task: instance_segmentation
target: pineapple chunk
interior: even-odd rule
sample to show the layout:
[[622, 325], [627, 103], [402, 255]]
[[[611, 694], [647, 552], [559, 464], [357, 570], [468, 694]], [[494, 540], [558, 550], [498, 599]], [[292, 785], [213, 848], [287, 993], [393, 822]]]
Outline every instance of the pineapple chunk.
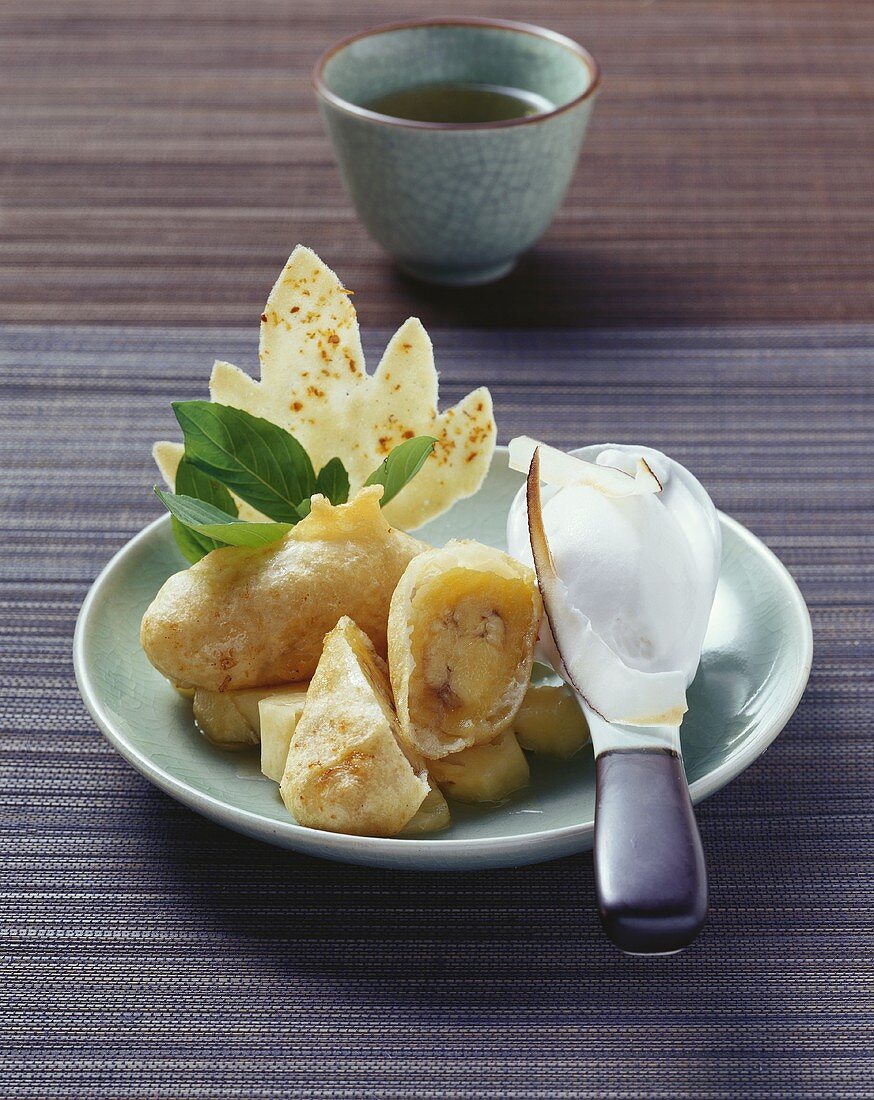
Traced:
[[521, 748], [537, 753], [567, 760], [588, 743], [590, 738], [587, 722], [572, 690], [555, 676], [555, 682], [535, 682], [533, 678], [514, 721], [514, 729]]
[[496, 739], [489, 743], [476, 745], [457, 753], [428, 762], [432, 778], [449, 798], [468, 803], [497, 802], [529, 783], [529, 769], [527, 761], [512, 730], [506, 728]]
[[193, 710], [196, 723], [207, 739], [217, 746], [226, 749], [243, 749], [259, 743], [259, 736], [248, 720], [243, 716], [234, 703], [231, 693], [220, 693], [197, 688], [194, 695]]
[[221, 693], [199, 688], [195, 689], [193, 707], [195, 720], [203, 733], [213, 744], [226, 749], [240, 749], [259, 744], [261, 726], [259, 712], [259, 701], [268, 698], [294, 697], [306, 685], [293, 684], [289, 685], [231, 691]]
[[308, 684], [302, 683], [283, 692], [268, 696], [259, 702], [261, 749], [261, 769], [263, 774], [279, 784], [283, 778], [290, 742], [304, 708]]
[[451, 819], [449, 807], [443, 794], [438, 787], [432, 785], [431, 790], [410, 822], [405, 826], [400, 835], [405, 836], [411, 836], [420, 835], [437, 831], [447, 827], [451, 824]]

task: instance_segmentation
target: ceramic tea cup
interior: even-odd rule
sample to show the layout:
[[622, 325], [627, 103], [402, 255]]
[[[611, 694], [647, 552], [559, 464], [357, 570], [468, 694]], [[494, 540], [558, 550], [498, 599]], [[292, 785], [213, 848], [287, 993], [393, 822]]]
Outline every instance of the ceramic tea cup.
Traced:
[[[414, 21], [375, 28], [347, 38], [325, 52], [314, 67], [313, 81], [321, 113], [348, 193], [370, 235], [392, 255], [403, 269], [427, 281], [452, 285], [476, 285], [497, 279], [510, 272], [520, 254], [542, 236], [563, 200], [576, 165], [598, 87], [600, 69], [589, 53], [570, 39], [538, 27], [509, 21], [458, 18]], [[548, 110], [528, 116], [488, 122], [415, 121], [370, 109], [368, 105], [403, 90], [426, 85], [479, 85], [515, 89], [547, 101]]]

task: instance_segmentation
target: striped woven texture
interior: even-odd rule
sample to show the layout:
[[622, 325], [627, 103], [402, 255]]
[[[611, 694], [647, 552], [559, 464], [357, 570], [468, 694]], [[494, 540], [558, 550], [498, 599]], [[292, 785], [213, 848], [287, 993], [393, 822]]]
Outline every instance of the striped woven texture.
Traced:
[[772, 1097], [789, 1099], [874, 1096], [874, 884], [872, 880], [874, 509], [874, 326], [797, 328], [434, 333], [446, 400], [485, 380], [493, 388], [502, 440], [524, 429], [562, 446], [603, 437], [647, 440], [692, 466], [719, 504], [764, 538], [798, 579], [812, 611], [817, 649], [810, 687], [790, 725], [760, 762], [698, 809], [711, 872], [711, 914], [706, 932], [685, 955], [649, 961], [623, 957], [606, 942], [596, 921], [589, 855], [522, 869], [434, 876], [350, 867], [305, 858], [223, 831], [152, 788], [104, 743], [78, 699], [69, 655], [75, 616], [92, 578], [113, 552], [157, 513], [148, 445], [173, 430], [170, 399], [201, 396], [214, 355], [255, 367], [255, 333], [246, 330], [0, 329], [0, 503], [4, 527], [0, 572], [0, 825], [0, 1095], [11, 1098], [438, 1097]]
[[[874, 164], [874, 2], [866, 0], [440, 0], [8, 0], [0, 8], [0, 321], [248, 325], [296, 241], [308, 244], [353, 288], [368, 287], [367, 323], [389, 325], [412, 312], [429, 326], [523, 327], [790, 321], [868, 321], [874, 319], [872, 168]], [[345, 194], [313, 98], [308, 71], [323, 49], [343, 36], [381, 22], [458, 14], [532, 21], [580, 40], [601, 63], [604, 78], [578, 172], [556, 222], [511, 277], [473, 292], [425, 287], [399, 275], [368, 238]]]

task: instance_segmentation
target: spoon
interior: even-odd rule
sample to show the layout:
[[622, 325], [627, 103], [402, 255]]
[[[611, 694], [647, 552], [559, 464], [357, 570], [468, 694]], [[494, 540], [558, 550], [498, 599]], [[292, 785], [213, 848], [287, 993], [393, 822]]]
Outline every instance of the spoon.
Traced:
[[678, 726], [635, 728], [610, 724], [579, 699], [590, 729], [596, 760], [596, 794], [594, 860], [596, 892], [600, 916], [607, 935], [624, 952], [636, 954], [664, 954], [680, 951], [694, 940], [705, 923], [707, 908], [707, 878], [703, 849], [692, 806], [682, 760]]
[[[717, 578], [721, 547], [718, 520], [709, 496], [687, 470], [658, 452], [638, 447], [593, 447], [573, 453], [588, 462], [601, 457], [601, 467], [584, 471], [588, 487], [577, 485], [566, 455], [521, 439], [511, 444], [511, 462], [519, 468], [531, 453], [526, 496], [515, 501], [507, 524], [510, 549], [535, 563], [547, 616], [541, 634], [541, 649], [574, 690], [588, 722], [596, 759], [595, 874], [599, 911], [606, 933], [621, 950], [637, 955], [678, 952], [694, 940], [705, 922], [707, 907], [707, 880], [704, 856], [683, 767], [679, 731], [685, 707], [685, 690], [696, 672]], [[548, 517], [551, 533], [548, 540], [540, 493], [540, 449], [548, 451], [551, 475], [570, 490]], [[633, 493], [627, 480], [611, 486], [608, 481], [642, 466], [655, 483], [634, 492], [659, 494], [644, 502], [604, 500]], [[676, 607], [675, 622], [665, 612], [665, 607]], [[570, 591], [561, 576], [573, 581]]]

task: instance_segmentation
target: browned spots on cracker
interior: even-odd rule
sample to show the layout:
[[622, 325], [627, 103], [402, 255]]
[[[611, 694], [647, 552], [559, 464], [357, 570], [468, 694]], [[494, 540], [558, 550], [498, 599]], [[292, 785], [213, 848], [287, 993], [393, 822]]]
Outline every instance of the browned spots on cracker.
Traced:
[[223, 679], [218, 688], [218, 692], [222, 693], [226, 691], [232, 680], [231, 675], [226, 675]]
[[406, 429], [402, 434], [402, 438], [406, 440], [414, 437], [414, 433], [411, 429]]
[[401, 384], [397, 383], [393, 388], [392, 392], [396, 392], [400, 390], [401, 388]]
[[335, 346], [339, 345], [340, 341], [340, 336], [335, 332], [333, 332], [328, 335], [327, 340], [328, 343]]
[[266, 312], [262, 312], [261, 316], [260, 314], [260, 319], [262, 322], [266, 322], [268, 320], [268, 316]]
[[308, 395], [318, 398], [323, 398], [325, 395], [325, 391], [318, 389], [315, 385], [310, 385], [307, 389]]
[[476, 411], [478, 412], [482, 412], [484, 408], [484, 403], [481, 401], [479, 401], [476, 407]]
[[407, 342], [401, 344], [402, 349], [408, 351], [412, 349], [412, 344]]
[[294, 306], [288, 311], [292, 314], [298, 313], [300, 310], [300, 306]]
[[390, 450], [391, 436], [381, 436], [378, 440], [378, 449], [381, 453], [385, 453]]
[[230, 650], [225, 653], [220, 654], [219, 663], [219, 667], [223, 670], [227, 670], [236, 666], [237, 660], [234, 655], [233, 650]]
[[352, 357], [347, 357], [347, 362], [349, 369], [352, 374], [357, 373], [357, 365]]
[[300, 412], [303, 408], [303, 404], [299, 400], [295, 400], [297, 401], [292, 402], [290, 408], [296, 412]]
[[478, 456], [478, 452], [474, 451], [468, 453], [465, 458], [465, 462], [469, 463], [475, 460]]

